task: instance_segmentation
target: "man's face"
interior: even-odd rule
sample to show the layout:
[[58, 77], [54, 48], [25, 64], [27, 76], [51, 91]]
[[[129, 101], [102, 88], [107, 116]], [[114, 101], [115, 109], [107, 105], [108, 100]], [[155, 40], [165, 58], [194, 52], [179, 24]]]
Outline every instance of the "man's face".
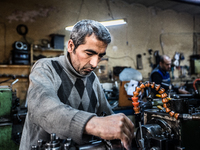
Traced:
[[164, 63], [160, 62], [160, 67], [165, 71], [170, 71], [171, 69], [171, 59], [168, 57], [164, 57]]
[[68, 50], [70, 57], [70, 61], [72, 65], [77, 72], [82, 75], [86, 75], [88, 74], [96, 68], [98, 64], [101, 59], [106, 53], [107, 44], [97, 39], [95, 35], [93, 33], [91, 36], [87, 36], [86, 35], [84, 44], [79, 45], [74, 52], [74, 46], [75, 48], [73, 41], [70, 39], [68, 43]]

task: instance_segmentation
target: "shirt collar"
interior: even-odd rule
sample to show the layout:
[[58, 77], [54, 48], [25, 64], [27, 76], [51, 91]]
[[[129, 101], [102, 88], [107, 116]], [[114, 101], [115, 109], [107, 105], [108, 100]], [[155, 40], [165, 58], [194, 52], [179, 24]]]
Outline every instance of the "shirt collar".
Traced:
[[159, 64], [159, 70], [164, 74], [168, 73], [166, 72], [168, 71], [163, 70], [160, 66]]

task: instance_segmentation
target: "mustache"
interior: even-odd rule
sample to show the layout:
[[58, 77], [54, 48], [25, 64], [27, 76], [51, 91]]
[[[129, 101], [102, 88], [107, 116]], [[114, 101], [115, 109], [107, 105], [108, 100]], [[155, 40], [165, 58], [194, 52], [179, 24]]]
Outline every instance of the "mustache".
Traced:
[[90, 69], [93, 70], [97, 67], [92, 67], [92, 66], [88, 64], [89, 65], [86, 65], [82, 68], [86, 69]]
[[92, 71], [93, 70], [97, 67], [91, 67]]

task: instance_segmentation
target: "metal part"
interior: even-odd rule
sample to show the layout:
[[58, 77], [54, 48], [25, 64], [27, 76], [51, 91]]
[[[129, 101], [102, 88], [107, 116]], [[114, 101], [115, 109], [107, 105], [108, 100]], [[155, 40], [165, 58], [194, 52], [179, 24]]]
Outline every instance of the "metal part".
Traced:
[[59, 139], [54, 132], [50, 136], [50, 140], [48, 143], [48, 141], [46, 142], [41, 139], [39, 139], [37, 144], [36, 146], [34, 145], [30, 146], [33, 148], [30, 150], [122, 150], [124, 149], [122, 144], [120, 140], [114, 140], [110, 141], [98, 139], [99, 140], [94, 140], [90, 142], [87, 144], [79, 145], [73, 142], [71, 138], [63, 139]]
[[161, 149], [157, 147], [153, 147], [149, 150], [159, 150]]
[[10, 86], [12, 90], [12, 86], [20, 80], [18, 79], [16, 79], [16, 80], [12, 82]]
[[177, 150], [185, 150], [185, 148], [183, 147], [177, 147]]
[[31, 148], [31, 150], [37, 150], [37, 146], [36, 145], [32, 145]]
[[[151, 148], [148, 142], [152, 137], [155, 137], [159, 135], [160, 136], [162, 132], [162, 130], [160, 126], [156, 124], [145, 124], [147, 125], [143, 125], [141, 129], [138, 130], [137, 129], [136, 136], [136, 141], [138, 145], [139, 145], [142, 150], [144, 149], [147, 150]], [[141, 137], [141, 133], [140, 135], [141, 131], [142, 129], [142, 135]], [[141, 145], [141, 143], [143, 140], [143, 145]]]
[[[136, 142], [139, 148], [143, 150], [143, 149], [148, 150], [180, 150], [184, 149], [188, 150], [192, 149], [193, 150], [199, 150], [200, 144], [198, 141], [200, 133], [200, 99], [196, 95], [192, 94], [178, 94], [174, 95], [168, 94], [172, 96], [167, 98], [167, 94], [163, 92], [162, 87], [156, 84], [151, 83], [151, 88], [156, 88], [154, 89], [160, 93], [155, 95], [162, 99], [163, 107], [157, 105], [157, 109], [151, 109], [155, 107], [149, 109], [145, 109], [145, 102], [143, 107], [140, 103], [141, 111], [141, 116], [144, 116], [144, 125], [137, 129], [136, 136]], [[144, 87], [142, 82], [140, 85], [140, 90], [145, 87], [149, 87], [147, 83]], [[137, 93], [133, 93], [134, 95], [132, 99], [137, 96]], [[143, 121], [142, 118], [139, 123]], [[134, 102], [133, 104], [135, 109]], [[142, 143], [144, 140], [144, 144]], [[153, 101], [155, 100], [150, 100]]]
[[171, 92], [172, 85], [170, 83], [169, 90], [168, 97], [171, 98], [170, 96]]
[[142, 150], [145, 149], [144, 146], [144, 140], [142, 132], [141, 122], [139, 122], [140, 133], [141, 139], [139, 140], [139, 144]]
[[106, 150], [107, 149], [105, 144], [101, 141], [97, 141], [95, 142], [91, 143], [93, 144], [88, 144], [83, 146], [79, 146], [78, 149], [81, 150], [95, 150], [93, 149], [100, 150]]
[[199, 139], [200, 131], [199, 129], [200, 125], [200, 119], [199, 121], [200, 116], [199, 113], [187, 114], [182, 114], [181, 113], [179, 121], [174, 118], [163, 112], [161, 112], [157, 109], [150, 109], [144, 111], [145, 125], [142, 125], [142, 131], [143, 136], [141, 138], [140, 133], [141, 129], [137, 129], [136, 136], [136, 142], [140, 148], [141, 149], [143, 149], [143, 146], [139, 145], [140, 139], [144, 137], [144, 142], [145, 150], [190, 150], [190, 149], [194, 150], [198, 150], [200, 146], [200, 144], [198, 140]]
[[59, 140], [56, 139], [56, 134], [54, 133], [53, 132], [50, 136], [50, 142], [47, 142], [45, 145], [45, 150], [61, 150], [61, 146]]

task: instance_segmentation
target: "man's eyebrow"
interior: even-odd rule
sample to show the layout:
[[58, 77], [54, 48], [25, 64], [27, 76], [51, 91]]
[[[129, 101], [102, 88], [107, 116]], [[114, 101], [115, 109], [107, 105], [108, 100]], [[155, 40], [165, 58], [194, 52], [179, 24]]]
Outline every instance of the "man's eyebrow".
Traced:
[[[86, 49], [88, 50], [84, 50], [86, 51], [94, 54], [99, 54], [95, 51], [90, 49]], [[102, 53], [100, 53], [99, 56], [103, 56], [106, 55], [106, 52]]]
[[97, 54], [97, 52], [93, 50], [89, 49], [85, 50], [85, 51], [95, 54]]

